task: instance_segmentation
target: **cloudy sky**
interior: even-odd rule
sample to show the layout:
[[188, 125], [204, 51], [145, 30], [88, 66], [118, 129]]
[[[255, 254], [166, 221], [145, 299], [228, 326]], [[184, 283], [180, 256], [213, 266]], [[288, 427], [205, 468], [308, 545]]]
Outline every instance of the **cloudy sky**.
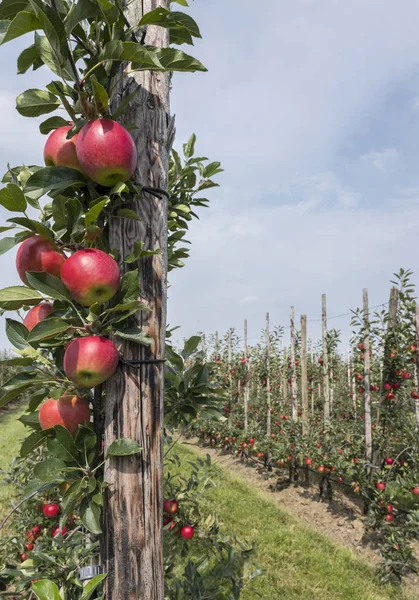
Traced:
[[[419, 5], [416, 0], [405, 0], [402, 9], [388, 0], [352, 0], [344, 4], [339, 0], [264, 0], [262, 10], [259, 2], [247, 0], [197, 0], [191, 3], [190, 14], [197, 20], [204, 38], [191, 51], [209, 68], [209, 73], [175, 75], [171, 107], [176, 114], [178, 146], [195, 131], [198, 153], [220, 161], [225, 171], [219, 178], [220, 187], [211, 193], [211, 209], [200, 211], [201, 220], [191, 226], [192, 255], [185, 268], [171, 275], [169, 295], [169, 324], [181, 326], [179, 337], [201, 331], [208, 333], [233, 327], [241, 332], [244, 318], [248, 318], [250, 340], [257, 340], [268, 310], [273, 325], [288, 324], [290, 306], [294, 304], [297, 317], [304, 312], [310, 321], [320, 318], [322, 292], [327, 294], [329, 316], [340, 315], [361, 304], [363, 287], [369, 290], [371, 306], [387, 301], [392, 273], [402, 267], [418, 271], [419, 173], [419, 38], [417, 32]], [[20, 39], [0, 49], [2, 134], [0, 144], [0, 166], [6, 171], [6, 164], [41, 163], [44, 138], [39, 134], [37, 121], [20, 117], [13, 108], [16, 94], [30, 87], [41, 87], [46, 78], [41, 71], [20, 77], [15, 75], [15, 60], [23, 44]], [[17, 284], [12, 252], [0, 257], [2, 286]], [[330, 326], [342, 329], [345, 344], [349, 335], [348, 317], [330, 320]], [[309, 336], [319, 335], [319, 323], [309, 323]], [[2, 332], [1, 345], [9, 346]]]

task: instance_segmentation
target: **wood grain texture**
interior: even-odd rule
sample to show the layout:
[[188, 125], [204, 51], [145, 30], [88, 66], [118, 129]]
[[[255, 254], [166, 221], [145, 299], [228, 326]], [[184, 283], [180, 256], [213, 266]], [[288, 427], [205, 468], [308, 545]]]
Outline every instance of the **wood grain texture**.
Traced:
[[[164, 600], [162, 542], [163, 423], [164, 373], [162, 364], [145, 365], [135, 368], [120, 364], [115, 376], [108, 381], [106, 387], [105, 451], [114, 440], [125, 437], [136, 440], [143, 448], [142, 454], [126, 457], [114, 457], [106, 462], [104, 477], [109, 486], [106, 494], [101, 552], [102, 567], [108, 576], [105, 582], [105, 600]], [[120, 248], [120, 265], [122, 271], [139, 267], [141, 298], [149, 307], [151, 311], [136, 314], [129, 325], [141, 328], [152, 337], [150, 349], [131, 342], [118, 343], [122, 355], [127, 359], [164, 358], [166, 317], [167, 277], [167, 202], [146, 194], [131, 206], [141, 218], [141, 222], [129, 219], [111, 218], [109, 231], [111, 248]], [[141, 88], [125, 114], [122, 124], [134, 123], [138, 128], [131, 131], [138, 150], [138, 163], [134, 178], [137, 183], [167, 189], [168, 161], [173, 134], [169, 108], [170, 76], [164, 73], [139, 72], [125, 76], [119, 83], [112, 98], [113, 109], [140, 83]], [[159, 6], [168, 7], [165, 0], [135, 0], [129, 4], [125, 12], [130, 24], [138, 22], [142, 15]], [[163, 251], [158, 255], [140, 259], [139, 264], [124, 265], [121, 260], [132, 252], [136, 241], [143, 241], [145, 249]], [[146, 45], [168, 46], [168, 30], [149, 26], [145, 40]]]

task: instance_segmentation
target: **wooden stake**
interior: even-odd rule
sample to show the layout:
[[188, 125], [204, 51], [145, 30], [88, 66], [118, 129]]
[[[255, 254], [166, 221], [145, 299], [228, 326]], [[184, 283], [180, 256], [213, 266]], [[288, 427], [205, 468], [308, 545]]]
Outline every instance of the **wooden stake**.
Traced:
[[[115, 440], [126, 438], [136, 441], [142, 448], [142, 452], [129, 456], [112, 457], [106, 461], [104, 469], [105, 491], [103, 529], [100, 552], [102, 567], [107, 576], [104, 582], [104, 595], [110, 600], [160, 600], [164, 599], [162, 540], [163, 466], [163, 425], [164, 363], [151, 363], [133, 367], [120, 363], [115, 375], [106, 382], [104, 454]], [[119, 353], [127, 360], [165, 359], [167, 281], [167, 200], [145, 193], [129, 206], [141, 220], [110, 218], [109, 231], [110, 247], [119, 249], [119, 261], [122, 274], [138, 266], [142, 301], [148, 305], [149, 311], [136, 313], [131, 320], [131, 327], [149, 334], [152, 342], [150, 347], [118, 340]], [[150, 71], [125, 72], [125, 63], [111, 98], [112, 114], [131, 91], [138, 90], [121, 119], [123, 125], [136, 124], [131, 132], [138, 150], [139, 161], [134, 175], [135, 183], [167, 190], [169, 157], [174, 131], [169, 105], [170, 74]], [[125, 15], [131, 26], [136, 26], [143, 15], [155, 8], [155, 0], [136, 0], [126, 5]], [[162, 27], [148, 26], [145, 43], [154, 48], [169, 46], [169, 30]], [[159, 254], [142, 258], [135, 264], [127, 264], [123, 262], [139, 241], [144, 242], [144, 250], [160, 250]]]
[[270, 339], [269, 320], [269, 312], [266, 315], [266, 359], [267, 377], [266, 381], [267, 391], [266, 399], [267, 405], [267, 437], [270, 438], [271, 436], [271, 403], [270, 380], [270, 369], [271, 347]]
[[309, 433], [308, 420], [308, 390], [307, 361], [307, 319], [306, 315], [302, 315], [301, 318], [301, 379], [302, 401], [302, 429], [303, 435], [307, 435]]
[[326, 302], [326, 294], [322, 294], [322, 330], [323, 352], [323, 383], [324, 405], [324, 422], [327, 427], [330, 421], [330, 402], [329, 379], [328, 353], [327, 342], [327, 325]]
[[[416, 304], [415, 316], [416, 334], [416, 381], [416, 391], [418, 394], [419, 388], [419, 304]], [[415, 399], [415, 414], [417, 426], [416, 428], [419, 429], [419, 399]]]
[[231, 374], [232, 368], [232, 332], [229, 328], [228, 337], [228, 374], [229, 384], [230, 404], [230, 408], [228, 422], [231, 427], [232, 419], [233, 401], [232, 378], [232, 372]]
[[[364, 415], [365, 437], [365, 457], [370, 466], [372, 462], [372, 439], [371, 416], [371, 396], [370, 387], [371, 383], [370, 372], [370, 352], [369, 323], [369, 316], [368, 293], [367, 289], [363, 289], [363, 305], [364, 327]], [[368, 473], [371, 473], [371, 467], [368, 468]]]
[[291, 380], [291, 393], [292, 415], [292, 420], [296, 422], [298, 417], [297, 391], [296, 374], [296, 367], [295, 360], [296, 362], [295, 351], [295, 311], [293, 305], [290, 309], [290, 323], [291, 353], [291, 367], [292, 371]]

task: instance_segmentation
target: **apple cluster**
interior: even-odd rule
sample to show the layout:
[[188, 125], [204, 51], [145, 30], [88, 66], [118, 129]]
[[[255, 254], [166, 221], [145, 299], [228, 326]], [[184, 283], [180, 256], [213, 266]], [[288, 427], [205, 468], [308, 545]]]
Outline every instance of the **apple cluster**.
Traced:
[[[101, 186], [112, 187], [117, 183], [126, 181], [133, 175], [137, 162], [137, 153], [134, 141], [128, 131], [115, 121], [108, 119], [97, 119], [88, 122], [71, 138], [67, 137], [72, 129], [72, 124], [57, 129], [50, 134], [44, 147], [44, 161], [47, 166], [74, 168]], [[104, 304], [116, 294], [120, 284], [120, 272], [117, 262], [108, 253], [96, 248], [86, 248], [77, 250], [69, 257], [53, 242], [38, 235], [33, 235], [21, 243], [16, 256], [16, 268], [23, 283], [30, 287], [27, 276], [27, 272], [43, 272], [59, 278], [67, 289], [73, 301], [85, 307], [90, 307], [94, 304]], [[64, 350], [64, 371], [69, 380], [78, 388], [90, 389], [101, 384], [114, 374], [119, 362], [119, 353], [112, 341], [99, 335], [89, 335], [73, 339]], [[76, 433], [79, 424], [90, 422], [89, 402], [81, 396], [71, 394], [62, 396], [57, 400], [50, 398], [41, 405], [39, 415], [41, 429], [47, 429], [59, 425], [66, 427], [72, 434]], [[25, 327], [30, 331], [39, 323], [54, 313], [54, 305], [49, 302], [42, 302], [28, 312], [24, 320]]]

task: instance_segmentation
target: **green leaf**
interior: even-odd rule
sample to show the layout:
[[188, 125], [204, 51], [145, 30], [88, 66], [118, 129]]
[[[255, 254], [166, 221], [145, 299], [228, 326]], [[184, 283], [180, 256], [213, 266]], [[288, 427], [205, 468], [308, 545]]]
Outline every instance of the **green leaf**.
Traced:
[[36, 431], [40, 431], [39, 414], [38, 412], [30, 412], [32, 413], [22, 415], [18, 420], [23, 423], [26, 427], [30, 427], [32, 429]]
[[151, 309], [147, 305], [137, 300], [133, 300], [133, 301], [121, 304], [118, 304], [104, 311], [105, 313], [124, 312], [135, 310], [136, 311], [148, 311]]
[[138, 269], [136, 269], [127, 272], [122, 276], [119, 289], [116, 295], [114, 300], [116, 304], [122, 304], [137, 300], [140, 292]]
[[203, 171], [203, 176], [206, 180], [213, 176], [223, 171], [222, 167], [221, 169], [220, 167], [221, 163], [219, 162], [212, 162], [205, 166], [205, 167]]
[[0, 388], [0, 407], [1, 407], [34, 385], [38, 386], [42, 379], [37, 377], [35, 373], [23, 372], [16, 375], [2, 386]]
[[7, 237], [0, 240], [0, 255], [1, 255], [7, 252], [15, 246], [18, 242], [19, 241], [14, 238]]
[[47, 119], [47, 120], [40, 124], [39, 129], [41, 134], [48, 134], [52, 131], [60, 127], [64, 126], [68, 126], [69, 124], [68, 120], [58, 116], [54, 116]]
[[172, 3], [176, 3], [182, 6], [187, 7], [189, 6], [187, 0], [169, 0], [171, 4]]
[[55, 74], [68, 80], [74, 79], [70, 64], [61, 55], [57, 55], [57, 53], [46, 36], [42, 36], [35, 32], [35, 46], [40, 60]]
[[183, 152], [185, 157], [190, 159], [193, 155], [195, 150], [196, 136], [195, 134], [192, 134], [189, 139], [187, 143], [183, 145]]
[[[109, 98], [108, 94], [106, 90], [97, 80], [93, 75], [91, 79], [93, 93], [95, 102], [96, 109], [101, 115], [107, 111], [109, 104]], [[113, 4], [113, 8], [115, 8]]]
[[99, 216], [102, 211], [111, 201], [109, 197], [104, 197], [96, 202], [88, 211], [85, 216], [85, 224], [86, 228], [96, 223]]
[[55, 434], [55, 438], [48, 440], [47, 444], [49, 452], [54, 456], [62, 460], [68, 464], [78, 464], [79, 454], [75, 445], [74, 438], [68, 430], [62, 426], [56, 425], [54, 428]]
[[1, 290], [0, 291], [0, 308], [8, 310], [17, 310], [26, 305], [37, 305], [42, 299], [41, 294], [34, 290], [24, 286], [12, 286]]
[[51, 229], [50, 229], [38, 221], [30, 219], [26, 217], [15, 217], [8, 219], [8, 223], [9, 222], [25, 227], [31, 231], [31, 232], [39, 234], [40, 236], [48, 239], [52, 241], [54, 240], [54, 234]]
[[31, 117], [36, 117], [56, 110], [60, 105], [60, 101], [56, 96], [45, 90], [33, 89], [29, 89], [19, 95], [16, 99], [16, 109], [22, 116]]
[[27, 366], [31, 365], [34, 361], [30, 358], [24, 357], [15, 357], [11, 358], [5, 359], [0, 359], [0, 365], [11, 366]]
[[109, 25], [113, 25], [118, 19], [120, 15], [120, 11], [119, 11], [117, 6], [108, 0], [96, 0], [108, 24]]
[[90, 600], [94, 591], [98, 588], [101, 583], [107, 576], [107, 574], [99, 574], [90, 580], [85, 586], [83, 590], [83, 593], [80, 599], [81, 600]]
[[131, 328], [118, 329], [114, 328], [113, 332], [116, 337], [130, 341], [147, 346], [150, 346], [152, 342], [152, 338], [148, 337], [146, 333], [139, 328], [135, 327], [129, 327]]
[[36, 596], [40, 600], [62, 600], [59, 590], [58, 586], [53, 582], [49, 580], [43, 579], [32, 583], [32, 589]]
[[3, 0], [0, 4], [0, 19], [4, 19], [11, 20], [20, 12], [28, 9], [29, 5], [28, 0]]
[[28, 339], [29, 332], [25, 326], [21, 323], [12, 319], [8, 318], [6, 321], [6, 334], [9, 340], [13, 346], [20, 350], [21, 350], [29, 346]]
[[28, 436], [24, 441], [20, 449], [20, 455], [23, 459], [30, 454], [34, 450], [41, 445], [49, 434], [49, 431], [37, 431]]
[[112, 456], [126, 456], [136, 454], [140, 452], [143, 448], [135, 441], [129, 438], [122, 438], [114, 441], [109, 447], [106, 454], [106, 459]]
[[60, 300], [71, 300], [71, 297], [67, 289], [59, 278], [47, 273], [39, 272], [27, 272], [27, 279], [29, 284], [35, 289], [52, 298]]
[[66, 167], [53, 167], [45, 167], [40, 169], [30, 176], [25, 186], [24, 191], [29, 197], [38, 199], [45, 194], [52, 192], [62, 191], [74, 187], [81, 187], [87, 184], [83, 175], [77, 170]]
[[193, 37], [200, 38], [202, 37], [197, 24], [190, 16], [182, 12], [174, 11], [170, 11], [163, 7], [160, 7], [148, 12], [142, 17], [138, 25], [140, 27], [147, 25], [157, 25], [165, 28], [185, 30]]
[[80, 21], [96, 17], [100, 14], [99, 8], [97, 4], [88, 0], [80, 0], [77, 2], [73, 3], [69, 12], [65, 19], [64, 24], [67, 33], [71, 33], [74, 28], [80, 24]]
[[27, 205], [23, 192], [17, 185], [13, 183], [9, 183], [6, 187], [0, 190], [0, 204], [5, 208], [10, 211], [15, 212], [25, 212]]
[[66, 464], [61, 460], [57, 458], [46, 458], [41, 462], [35, 465], [34, 470], [34, 474], [35, 478], [40, 480], [49, 482], [54, 481], [62, 478], [61, 476], [62, 472], [66, 470]]
[[141, 221], [141, 219], [136, 212], [130, 209], [125, 208], [117, 211], [116, 216], [122, 218], [129, 218], [137, 221]]
[[2, 40], [2, 44], [6, 43], [27, 33], [35, 30], [40, 28], [40, 24], [38, 20], [33, 12], [22, 11], [17, 14], [10, 23], [10, 24]]
[[17, 62], [18, 74], [24, 74], [29, 68], [33, 67], [33, 71], [43, 66], [43, 62], [40, 60], [37, 48], [34, 43], [32, 45], [22, 51], [18, 57]]
[[182, 355], [185, 359], [189, 357], [198, 347], [201, 341], [201, 337], [199, 336], [192, 336], [185, 342], [183, 352], [182, 350]]
[[97, 534], [101, 534], [100, 520], [101, 510], [99, 506], [92, 502], [89, 502], [89, 498], [84, 498], [81, 504], [80, 509], [80, 517], [83, 524], [91, 533]]
[[54, 56], [53, 61], [55, 65], [59, 65], [64, 66], [68, 57], [68, 48], [66, 36], [66, 33], [63, 22], [58, 13], [44, 2], [41, 3], [34, 0], [29, 0], [32, 9], [39, 21], [51, 48], [51, 54]]
[[188, 72], [203, 71], [207, 71], [200, 61], [191, 56], [186, 54], [180, 50], [169, 48], [147, 48], [135, 42], [122, 42], [118, 40], [114, 40], [105, 45], [98, 60], [125, 61], [133, 62], [132, 67], [137, 70], [166, 71], [184, 71]]
[[37, 342], [46, 339], [53, 337], [68, 330], [72, 326], [66, 322], [59, 318], [48, 318], [38, 323], [31, 331], [28, 339], [29, 343]]

